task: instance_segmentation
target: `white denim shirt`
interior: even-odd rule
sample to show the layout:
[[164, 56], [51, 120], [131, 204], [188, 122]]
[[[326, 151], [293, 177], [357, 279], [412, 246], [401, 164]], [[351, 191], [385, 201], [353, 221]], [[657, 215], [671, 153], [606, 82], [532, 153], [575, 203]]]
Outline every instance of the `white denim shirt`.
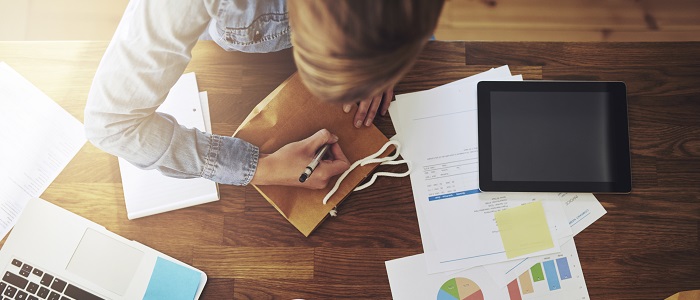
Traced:
[[291, 47], [290, 32], [284, 0], [131, 0], [96, 72], [88, 98], [84, 118], [87, 138], [100, 149], [123, 158], [140, 168], [158, 170], [167, 176], [183, 178], [203, 177], [223, 184], [246, 185], [251, 181], [257, 167], [259, 151], [257, 147], [245, 141], [233, 137], [214, 135], [179, 125], [173, 117], [156, 111], [191, 59], [191, 51], [203, 32], [208, 33], [215, 42], [227, 51], [269, 52]]

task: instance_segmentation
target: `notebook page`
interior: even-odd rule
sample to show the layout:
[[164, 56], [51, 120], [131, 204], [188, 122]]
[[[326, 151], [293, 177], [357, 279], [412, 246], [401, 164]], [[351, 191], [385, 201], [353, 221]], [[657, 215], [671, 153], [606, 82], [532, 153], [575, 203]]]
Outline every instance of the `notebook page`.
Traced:
[[[155, 170], [142, 170], [132, 165], [124, 159], [119, 158], [119, 164], [121, 173], [128, 218], [133, 219], [195, 205], [218, 200], [219, 198], [217, 187], [215, 182], [203, 178], [181, 179], [168, 177]], [[176, 118], [179, 124], [188, 127], [193, 127], [204, 131], [206, 127], [196, 80], [195, 73], [188, 73], [183, 75], [173, 87], [164, 102], [157, 111], [169, 114]]]

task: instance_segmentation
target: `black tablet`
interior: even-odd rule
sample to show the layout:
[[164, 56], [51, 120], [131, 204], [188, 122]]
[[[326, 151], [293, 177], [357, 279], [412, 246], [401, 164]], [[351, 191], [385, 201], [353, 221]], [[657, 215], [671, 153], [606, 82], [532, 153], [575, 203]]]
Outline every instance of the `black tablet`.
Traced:
[[479, 186], [482, 191], [630, 193], [631, 189], [631, 178], [626, 89], [624, 82], [521, 81], [483, 81], [478, 83], [478, 136], [479, 158]]

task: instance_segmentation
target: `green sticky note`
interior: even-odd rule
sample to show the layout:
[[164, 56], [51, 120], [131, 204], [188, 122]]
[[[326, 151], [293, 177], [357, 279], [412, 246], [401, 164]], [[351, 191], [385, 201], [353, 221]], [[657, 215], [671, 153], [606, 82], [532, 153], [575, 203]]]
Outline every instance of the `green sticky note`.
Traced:
[[155, 265], [145, 294], [143, 298], [149, 300], [154, 299], [185, 300], [192, 300], [196, 295], [201, 280], [201, 276], [199, 272], [193, 269], [163, 258], [158, 257]]
[[508, 258], [516, 257], [555, 247], [552, 238], [547, 222], [542, 203], [538, 200], [524, 205], [500, 211], [495, 213], [495, 217], [502, 241]]

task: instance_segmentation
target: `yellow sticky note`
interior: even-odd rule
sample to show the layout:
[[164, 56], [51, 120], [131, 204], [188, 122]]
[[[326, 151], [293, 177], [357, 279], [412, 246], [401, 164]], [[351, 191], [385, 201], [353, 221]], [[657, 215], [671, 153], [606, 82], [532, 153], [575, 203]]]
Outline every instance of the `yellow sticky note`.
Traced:
[[548, 226], [542, 203], [538, 200], [524, 205], [500, 211], [495, 213], [495, 217], [502, 241], [508, 258], [511, 258], [536, 252], [554, 247], [553, 241]]

